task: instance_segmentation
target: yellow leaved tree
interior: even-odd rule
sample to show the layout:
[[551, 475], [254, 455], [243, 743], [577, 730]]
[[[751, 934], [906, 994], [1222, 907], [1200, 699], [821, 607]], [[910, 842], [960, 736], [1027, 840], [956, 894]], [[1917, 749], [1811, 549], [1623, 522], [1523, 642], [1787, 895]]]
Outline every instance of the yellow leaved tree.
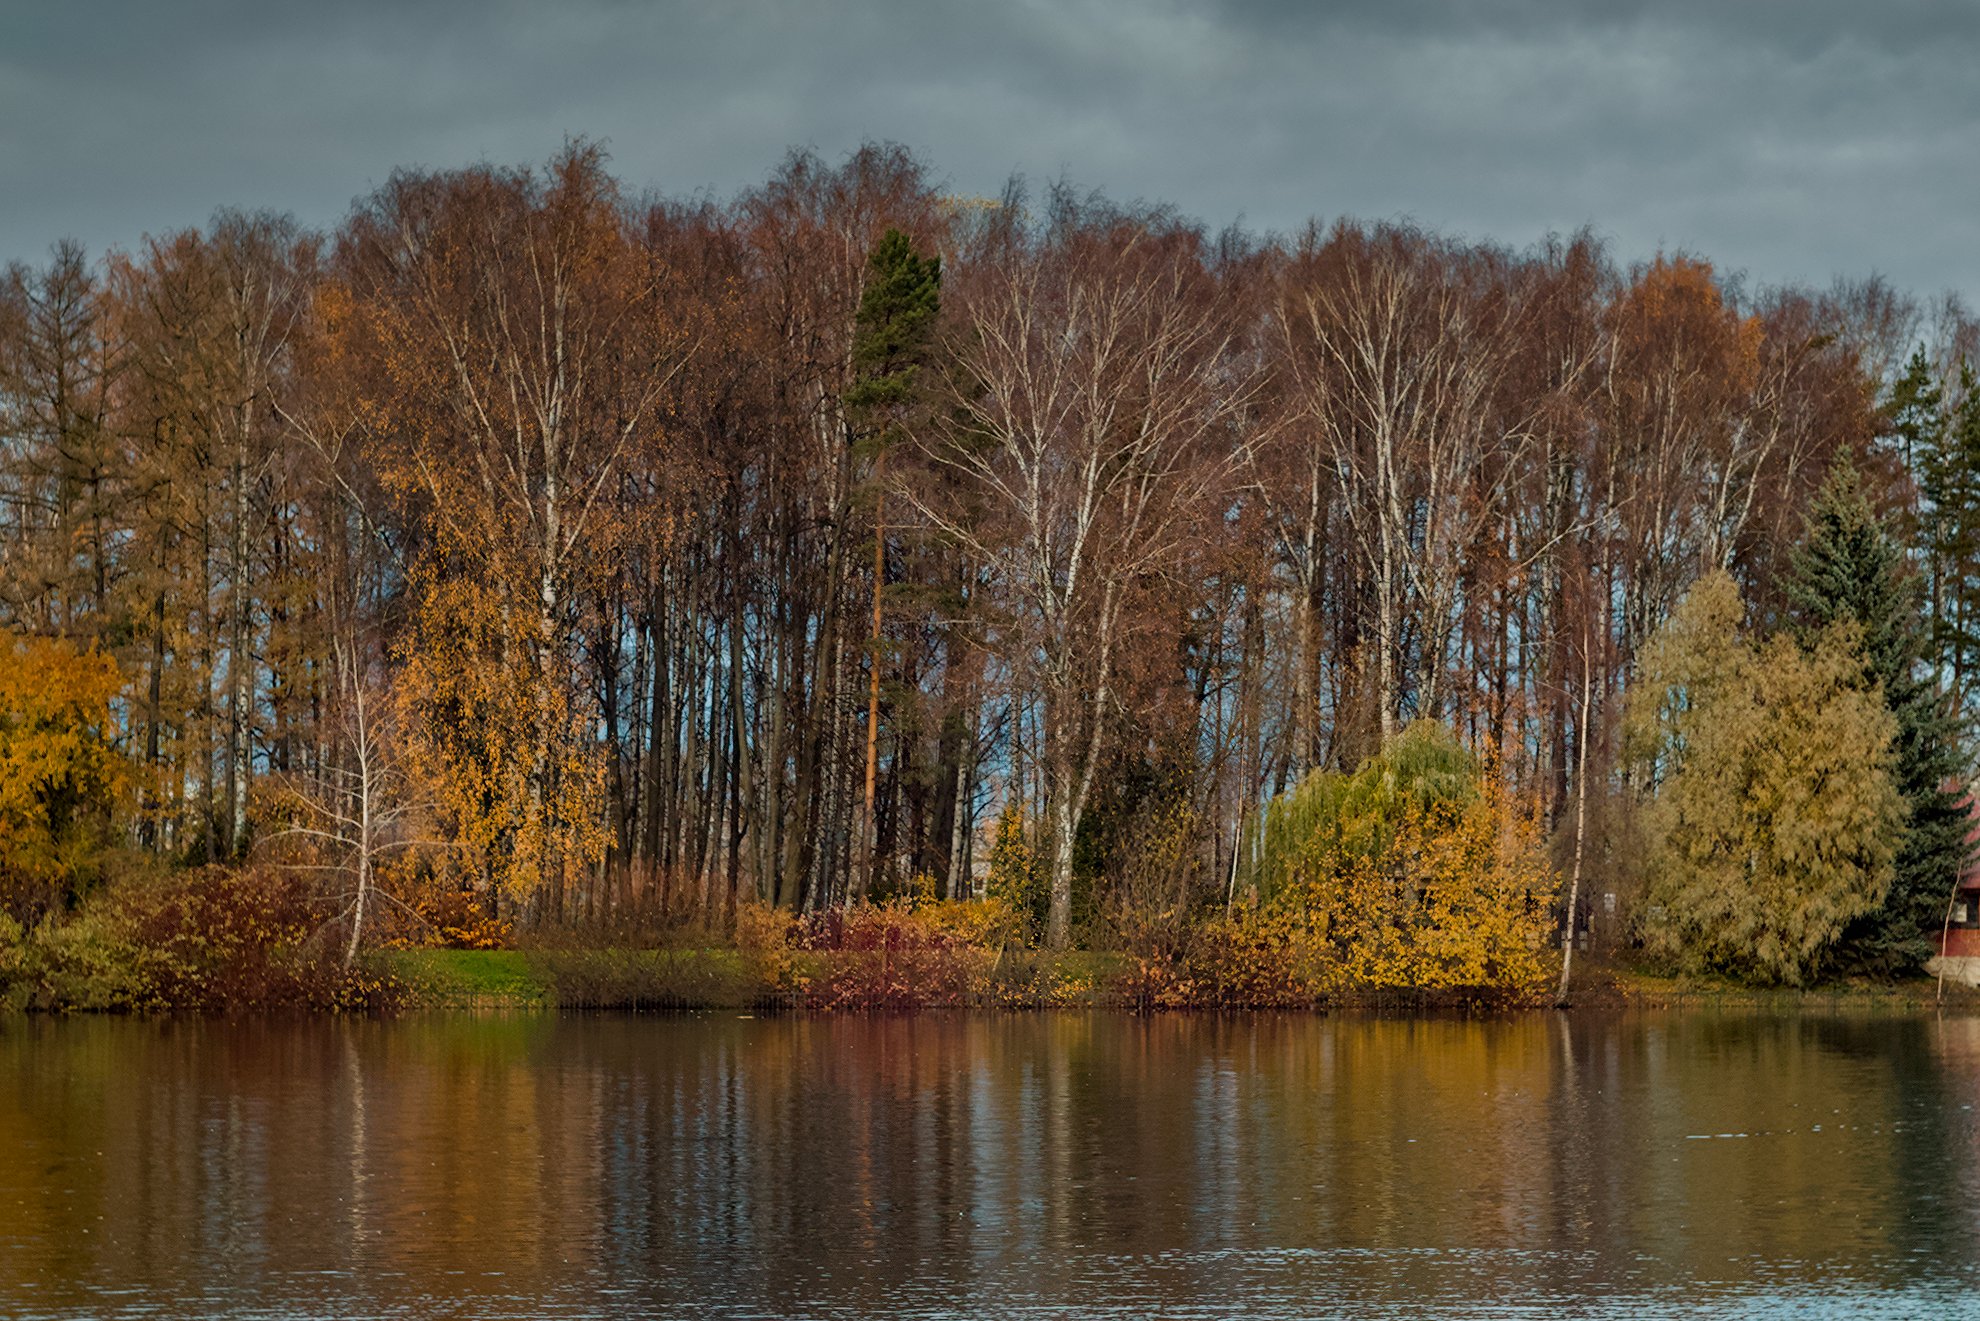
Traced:
[[1746, 980], [1798, 985], [1824, 974], [1849, 923], [1876, 910], [1890, 889], [1906, 808], [1893, 779], [1898, 725], [1864, 660], [1862, 630], [1852, 620], [1822, 629], [1804, 646], [1784, 635], [1758, 640], [1741, 631], [1745, 608], [1732, 577], [1721, 571], [1700, 580], [1645, 648], [1626, 709], [1625, 744], [1644, 790], [1650, 877], [1641, 924], [1646, 951], [1679, 971], [1729, 974]]
[[1533, 990], [1543, 978], [1559, 878], [1547, 858], [1538, 798], [1515, 790], [1495, 755], [1474, 756], [1441, 725], [1419, 720], [1350, 774], [1318, 770], [1255, 817], [1247, 831], [1248, 881], [1262, 901], [1255, 914], [1235, 920], [1276, 934], [1271, 957], [1301, 969], [1302, 995], [1369, 988]]
[[87, 878], [92, 855], [107, 842], [113, 809], [126, 781], [124, 764], [111, 743], [111, 706], [123, 686], [121, 676], [110, 657], [57, 640], [11, 636], [0, 642], [0, 907], [27, 921], [69, 901]]
[[598, 752], [564, 686], [545, 682], [515, 635], [533, 623], [525, 614], [506, 611], [497, 592], [464, 577], [424, 581], [416, 603], [413, 640], [404, 653], [399, 688], [410, 770], [434, 788], [437, 809], [454, 834], [457, 855], [497, 914], [521, 911], [538, 918], [561, 916], [569, 882], [604, 855], [606, 840], [600, 818], [603, 784]]

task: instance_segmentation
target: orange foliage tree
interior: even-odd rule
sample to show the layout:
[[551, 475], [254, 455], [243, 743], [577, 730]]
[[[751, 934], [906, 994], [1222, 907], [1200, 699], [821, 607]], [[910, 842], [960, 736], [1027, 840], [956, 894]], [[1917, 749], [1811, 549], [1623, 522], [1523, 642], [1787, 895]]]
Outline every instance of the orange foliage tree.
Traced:
[[517, 651], [537, 641], [529, 623], [505, 611], [500, 593], [470, 579], [427, 574], [422, 584], [412, 638], [403, 655], [399, 690], [410, 770], [434, 789], [439, 812], [451, 828], [456, 857], [481, 884], [494, 910], [530, 901], [562, 878], [551, 869], [596, 862], [606, 845], [599, 811], [604, 773], [585, 736], [584, 717], [564, 685], [543, 682], [539, 670], [513, 662]]
[[347, 253], [370, 316], [354, 329], [377, 368], [372, 404], [384, 425], [376, 447], [387, 486], [411, 506], [423, 540], [407, 666], [411, 741], [442, 774], [461, 839], [490, 872], [491, 896], [520, 898], [551, 919], [563, 916], [569, 883], [602, 855], [593, 703], [579, 666], [583, 580], [623, 539], [615, 487], [635, 450], [659, 442], [654, 406], [681, 365], [680, 338], [665, 315], [657, 266], [647, 259], [597, 147], [574, 143], [543, 172], [481, 168], [447, 174], [400, 174], [358, 211]]
[[10, 637], [0, 644], [0, 902], [17, 916], [30, 918], [71, 899], [88, 873], [90, 857], [108, 838], [112, 811], [126, 780], [124, 764], [110, 742], [112, 704], [122, 690], [122, 678], [110, 657], [57, 640]]

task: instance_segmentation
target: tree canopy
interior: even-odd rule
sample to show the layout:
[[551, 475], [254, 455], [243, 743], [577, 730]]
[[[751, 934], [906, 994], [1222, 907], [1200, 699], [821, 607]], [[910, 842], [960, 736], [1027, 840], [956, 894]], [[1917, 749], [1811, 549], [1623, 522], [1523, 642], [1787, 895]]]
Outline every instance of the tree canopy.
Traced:
[[[1646, 914], [1628, 883], [1636, 807], [1687, 823], [1662, 837], [1744, 893], [1779, 883], [1744, 930], [1771, 952], [1709, 961], [1778, 977], [1911, 965], [1948, 868], [1980, 609], [1980, 394], [1961, 365], [1980, 328], [1959, 309], [1926, 310], [1874, 280], [1756, 291], [1691, 255], [1625, 260], [1588, 232], [1516, 249], [1397, 223], [1336, 219], [1281, 236], [1216, 235], [1161, 204], [1122, 204], [1063, 185], [960, 198], [909, 150], [878, 142], [831, 161], [801, 150], [734, 197], [660, 197], [620, 182], [600, 146], [579, 140], [542, 163], [399, 170], [323, 233], [276, 214], [234, 210], [95, 259], [72, 243], [0, 277], [0, 628], [112, 664], [126, 685], [73, 720], [131, 785], [45, 825], [44, 860], [90, 822], [164, 866], [249, 859], [274, 785], [332, 802], [359, 754], [339, 715], [354, 689], [374, 695], [434, 836], [396, 896], [446, 930], [732, 928], [747, 904], [820, 915], [884, 896], [1009, 894], [1052, 946], [1106, 938], [1121, 914], [1218, 916], [1253, 887], [1271, 904], [1306, 856], [1397, 860], [1397, 837], [1452, 829], [1491, 800], [1543, 842], [1586, 815], [1588, 891], [1622, 899], [1600, 938], [1627, 942]], [[1785, 802], [1855, 828], [1880, 816], [1876, 791], [1853, 805], [1826, 779], [1852, 755], [1879, 766], [1871, 701], [1895, 723], [1887, 775], [1905, 806], [1892, 858], [1790, 830]], [[1779, 642], [1702, 615], [1723, 571]], [[1642, 761], [1625, 749], [1625, 703], [1658, 732]], [[1499, 894], [1540, 895], [1525, 853]]]

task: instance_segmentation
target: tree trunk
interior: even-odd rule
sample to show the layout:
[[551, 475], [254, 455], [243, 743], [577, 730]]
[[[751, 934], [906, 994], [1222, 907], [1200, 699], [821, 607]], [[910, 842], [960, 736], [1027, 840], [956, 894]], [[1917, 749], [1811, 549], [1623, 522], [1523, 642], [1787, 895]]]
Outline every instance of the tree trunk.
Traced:
[[867, 873], [867, 885], [870, 891], [878, 881], [879, 857], [875, 827], [875, 804], [880, 712], [883, 610], [882, 592], [885, 570], [885, 536], [879, 508], [876, 503], [874, 530], [874, 555], [872, 581], [872, 615], [861, 844]]
[[1562, 928], [1562, 969], [1556, 1000], [1556, 1007], [1566, 1007], [1568, 1003], [1574, 938], [1574, 927], [1582, 869], [1586, 822], [1588, 725], [1592, 694], [1592, 673], [1587, 634], [1583, 634], [1583, 681], [1577, 733], [1578, 749], [1576, 776], [1576, 827], [1569, 893]]

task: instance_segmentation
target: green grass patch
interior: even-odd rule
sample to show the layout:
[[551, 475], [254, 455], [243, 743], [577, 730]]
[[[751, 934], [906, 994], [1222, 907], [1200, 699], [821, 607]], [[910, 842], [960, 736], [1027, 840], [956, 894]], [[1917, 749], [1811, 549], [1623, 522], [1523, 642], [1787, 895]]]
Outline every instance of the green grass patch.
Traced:
[[374, 955], [378, 971], [395, 979], [408, 1008], [626, 1009], [736, 1008], [760, 1003], [768, 991], [752, 962], [734, 949], [638, 949], [604, 948], [533, 950], [388, 950]]
[[488, 1007], [545, 1008], [554, 1004], [552, 989], [525, 951], [489, 950], [408, 949], [379, 951], [373, 955], [379, 970], [396, 980], [403, 989], [406, 1003], [413, 1008], [465, 1008]]
[[[753, 953], [725, 947], [638, 949], [608, 947], [516, 950], [381, 950], [369, 957], [372, 972], [393, 982], [399, 1004], [406, 1009], [597, 1009], [642, 1010], [733, 1009], [780, 1005], [817, 1008], [824, 981], [852, 957], [840, 952], [800, 953], [794, 964], [808, 990], [793, 992]], [[1010, 950], [971, 993], [942, 1002], [990, 1007], [1085, 1007], [1108, 1003], [1107, 986], [1126, 960], [1114, 953], [1081, 951], [1061, 954]]]
[[528, 954], [531, 969], [550, 987], [554, 1004], [563, 1009], [671, 1009], [738, 1008], [756, 1005], [770, 998], [773, 992], [754, 961], [738, 950], [722, 948], [646, 949], [534, 950]]
[[[1655, 969], [1625, 965], [1593, 964], [1576, 964], [1575, 1003], [1619, 1003], [1652, 1007], [1722, 1007], [1785, 1012], [1834, 1009], [1887, 1009], [1909, 1011], [1940, 1003], [1939, 981], [1922, 973], [1896, 980], [1850, 978], [1822, 981], [1804, 987], [1758, 986], [1721, 976], [1701, 974], [1672, 974]], [[1943, 987], [1943, 1003], [1968, 1009], [1980, 1007], [1980, 990], [1948, 980]]]

